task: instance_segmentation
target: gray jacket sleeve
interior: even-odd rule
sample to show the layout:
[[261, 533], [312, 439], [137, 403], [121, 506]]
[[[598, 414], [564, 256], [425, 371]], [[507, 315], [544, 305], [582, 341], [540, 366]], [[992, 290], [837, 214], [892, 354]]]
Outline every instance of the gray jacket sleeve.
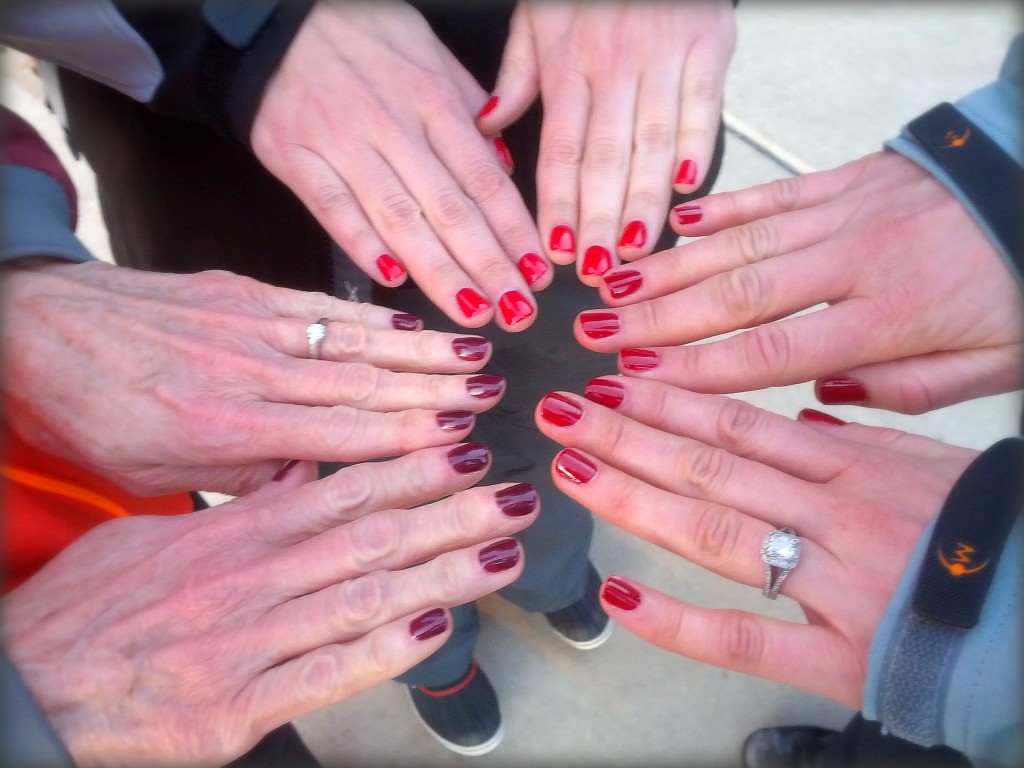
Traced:
[[55, 734], [25, 686], [17, 670], [0, 648], [0, 693], [2, 704], [2, 717], [0, 721], [0, 749], [5, 765], [20, 768], [73, 768], [74, 763], [63, 744]]

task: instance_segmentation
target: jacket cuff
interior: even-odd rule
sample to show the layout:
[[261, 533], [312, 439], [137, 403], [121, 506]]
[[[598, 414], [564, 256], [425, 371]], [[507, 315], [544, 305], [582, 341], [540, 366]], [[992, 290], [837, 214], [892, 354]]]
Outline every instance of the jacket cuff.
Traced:
[[0, 751], [3, 755], [5, 764], [22, 768], [75, 768], [71, 757], [30, 694], [17, 670], [4, 652], [0, 649], [0, 691], [3, 716], [0, 720]]
[[22, 166], [4, 165], [0, 167], [0, 263], [31, 256], [51, 256], [77, 262], [89, 261], [95, 259], [74, 234], [70, 225], [71, 211], [65, 191], [53, 177], [42, 171]]

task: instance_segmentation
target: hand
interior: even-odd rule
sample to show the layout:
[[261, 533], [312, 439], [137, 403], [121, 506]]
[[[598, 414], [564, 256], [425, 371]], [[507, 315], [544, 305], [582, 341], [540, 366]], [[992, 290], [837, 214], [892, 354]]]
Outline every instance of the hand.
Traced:
[[[1024, 358], [1024, 319], [1020, 291], [1001, 256], [956, 199], [926, 171], [895, 153], [882, 151], [832, 170], [705, 198], [673, 221], [676, 232], [705, 238], [658, 254], [630, 269], [607, 274], [601, 297], [618, 308], [602, 317], [585, 313], [577, 337], [588, 348], [603, 351], [684, 344], [742, 328], [754, 330], [698, 346], [622, 352], [620, 370], [704, 392], [739, 392], [818, 379], [818, 397], [827, 404], [853, 403], [916, 414], [968, 399], [1019, 389]], [[786, 317], [824, 302], [830, 305], [821, 311]]]
[[[417, 325], [417, 319], [374, 306], [273, 287], [222, 271], [187, 275], [153, 274], [95, 262], [6, 268], [2, 329], [5, 358], [4, 393], [9, 405], [5, 417], [20, 437], [37, 447], [91, 469], [141, 495], [187, 490], [219, 491], [235, 495], [263, 485], [289, 458], [349, 462], [396, 455], [419, 448], [452, 443], [466, 436], [473, 425], [473, 413], [493, 407], [504, 388], [500, 377], [468, 377], [486, 362], [491, 348], [483, 338], [396, 329]], [[310, 360], [305, 327], [323, 317], [329, 318], [321, 360]]]
[[379, 283], [395, 287], [410, 273], [424, 293], [452, 320], [467, 327], [480, 327], [494, 317], [503, 329], [519, 332], [532, 324], [536, 309], [530, 290], [548, 286], [554, 273], [544, 260], [534, 222], [511, 179], [508, 151], [500, 137], [482, 135], [473, 121], [488, 95], [440, 42], [421, 15], [403, 2], [376, 0], [372, 2], [317, 3], [303, 24], [266, 89], [251, 134], [252, 147], [260, 161], [296, 194], [354, 262]]
[[346, 468], [321, 481], [298, 486], [313, 474], [313, 465], [303, 464], [251, 496], [200, 512], [176, 517], [138, 517], [113, 520], [85, 534], [1, 603], [3, 644], [41, 709], [78, 765], [222, 765], [245, 752], [274, 727], [397, 676], [437, 650], [450, 635], [448, 607], [471, 601], [513, 582], [522, 571], [521, 547], [510, 535], [536, 519], [538, 496], [528, 485], [475, 488], [425, 506], [411, 507], [465, 488], [481, 479], [490, 461], [485, 447], [471, 444], [448, 448], [430, 448], [396, 460]]
[[850, 424], [838, 426], [811, 419], [813, 412], [796, 422], [728, 397], [696, 394], [655, 382], [611, 377], [590, 382], [586, 397], [615, 406], [614, 410], [566, 393], [550, 394], [538, 407], [537, 422], [544, 434], [570, 448], [557, 455], [552, 470], [558, 488], [609, 522], [730, 579], [757, 589], [763, 585], [760, 543], [775, 528], [792, 527], [803, 540], [800, 561], [780, 590], [799, 603], [807, 617], [807, 626], [725, 609], [710, 609], [684, 603], [634, 581], [615, 575], [602, 587], [602, 604], [614, 620], [657, 646], [700, 661], [791, 685], [857, 708], [862, 700], [870, 641], [923, 531], [938, 513], [950, 488], [977, 453], [895, 431]]
[[517, 119], [541, 91], [545, 109], [538, 168], [538, 222], [541, 233], [548, 235], [547, 252], [551, 260], [562, 265], [576, 260], [581, 280], [593, 286], [610, 266], [649, 254], [660, 233], [673, 188], [689, 193], [700, 187], [711, 161], [722, 110], [722, 89], [735, 38], [732, 4], [726, 0], [690, 0], [673, 3], [649, 2], [558, 3], [524, 0], [517, 6], [489, 111], [477, 122], [483, 132], [494, 132]]

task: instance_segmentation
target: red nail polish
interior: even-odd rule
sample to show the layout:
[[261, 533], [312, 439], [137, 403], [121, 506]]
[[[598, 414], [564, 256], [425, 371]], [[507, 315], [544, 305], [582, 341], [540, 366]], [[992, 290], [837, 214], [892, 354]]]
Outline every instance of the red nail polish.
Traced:
[[609, 312], [585, 312], [578, 315], [582, 330], [587, 337], [594, 339], [603, 339], [616, 334], [620, 329], [620, 321], [617, 315]]
[[477, 114], [476, 119], [484, 117], [494, 111], [499, 102], [498, 96], [491, 96]]
[[391, 320], [392, 326], [395, 330], [412, 331], [418, 331], [424, 328], [422, 319], [414, 315], [405, 313], [400, 313], [392, 316]]
[[471, 337], [458, 337], [452, 341], [453, 351], [460, 360], [474, 362], [482, 360], [488, 355], [490, 347], [490, 343], [486, 338], [470, 336]]
[[608, 604], [619, 609], [629, 611], [635, 610], [641, 603], [641, 593], [633, 587], [621, 579], [613, 576], [606, 579], [601, 591], [601, 596]]
[[836, 426], [845, 426], [847, 422], [841, 420], [829, 414], [809, 408], [805, 408], [799, 412], [798, 417], [803, 420]]
[[595, 245], [588, 247], [585, 253], [581, 271], [582, 275], [602, 275], [610, 269], [612, 265], [611, 256], [607, 248], [599, 245]]
[[503, 572], [512, 568], [520, 561], [521, 553], [519, 544], [514, 538], [506, 538], [493, 543], [483, 548], [478, 555], [479, 562], [486, 572], [493, 573]]
[[530, 302], [518, 291], [513, 290], [505, 293], [499, 298], [499, 308], [506, 324], [510, 325], [515, 325], [532, 316], [535, 310]]
[[816, 381], [815, 386], [816, 397], [825, 405], [844, 404], [855, 404], [867, 402], [868, 398], [866, 390], [862, 383], [853, 379], [845, 377], [837, 377]]
[[466, 318], [471, 318], [485, 311], [491, 306], [487, 300], [474, 290], [469, 288], [463, 288], [456, 293], [456, 300], [459, 308]]
[[681, 205], [671, 209], [677, 224], [684, 226], [694, 224], [701, 221], [703, 217], [703, 211], [699, 206], [693, 205]]
[[695, 182], [697, 174], [697, 166], [695, 161], [688, 159], [681, 162], [676, 175], [674, 183], [678, 185], [690, 185]]
[[398, 279], [406, 274], [406, 271], [401, 264], [390, 255], [385, 253], [377, 257], [376, 264], [385, 281], [390, 282]]
[[607, 274], [603, 278], [611, 296], [616, 299], [622, 298], [630, 295], [636, 292], [641, 286], [643, 281], [642, 276], [637, 270], [625, 270]]
[[536, 510], [539, 502], [539, 497], [534, 487], [526, 483], [520, 483], [495, 492], [495, 499], [503, 514], [510, 517], [522, 517], [530, 514]]
[[501, 394], [505, 386], [505, 380], [502, 376], [491, 374], [481, 374], [467, 379], [466, 386], [468, 394], [473, 397], [484, 399], [496, 397]]
[[510, 150], [507, 144], [501, 136], [494, 137], [493, 142], [498, 155], [499, 160], [505, 169], [511, 174], [514, 170], [514, 161]]
[[457, 410], [441, 412], [436, 415], [436, 420], [438, 425], [442, 430], [450, 432], [462, 431], [471, 427], [474, 421], [474, 414], [468, 411]]
[[548, 268], [546, 262], [538, 255], [529, 251], [521, 257], [517, 264], [518, 268], [528, 285], [532, 286], [542, 278], [547, 272]]
[[410, 622], [409, 627], [409, 632], [412, 638], [418, 641], [424, 641], [444, 633], [450, 624], [446, 611], [440, 608], [435, 608], [424, 613]]
[[619, 247], [643, 248], [647, 240], [647, 229], [644, 223], [638, 220], [634, 220], [627, 224], [618, 243]]
[[574, 234], [571, 228], [565, 225], [558, 225], [552, 229], [549, 239], [549, 248], [553, 251], [571, 253], [575, 252], [575, 239]]
[[555, 460], [556, 471], [563, 477], [577, 484], [584, 484], [593, 478], [597, 471], [596, 465], [573, 449], [565, 449], [559, 453]]
[[601, 378], [595, 378], [588, 383], [584, 392], [584, 398], [613, 410], [621, 404], [624, 398], [624, 387], [617, 381]]
[[541, 403], [541, 415], [544, 420], [556, 426], [567, 427], [576, 424], [583, 415], [583, 409], [574, 401], [560, 394], [553, 393], [545, 396]]
[[288, 461], [276, 472], [272, 478], [272, 481], [277, 482], [281, 481], [299, 464], [299, 460], [294, 459]]
[[478, 443], [468, 443], [454, 447], [448, 454], [448, 459], [453, 470], [461, 474], [468, 474], [480, 471], [486, 468], [490, 462], [490, 450], [485, 446]]
[[653, 350], [627, 348], [620, 351], [620, 358], [623, 368], [632, 371], [646, 371], [656, 368], [660, 362], [659, 356]]

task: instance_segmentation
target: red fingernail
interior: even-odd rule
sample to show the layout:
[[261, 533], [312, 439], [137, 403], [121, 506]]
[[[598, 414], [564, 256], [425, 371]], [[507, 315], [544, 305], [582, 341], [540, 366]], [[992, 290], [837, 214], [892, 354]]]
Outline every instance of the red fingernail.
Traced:
[[511, 152], [503, 138], [499, 137], [494, 137], [493, 142], [500, 161], [504, 168], [511, 174], [514, 170], [514, 162]]
[[647, 229], [643, 221], [635, 220], [627, 224], [618, 243], [619, 247], [643, 248], [647, 240]]
[[448, 460], [453, 470], [461, 474], [468, 474], [483, 470], [487, 467], [490, 461], [490, 452], [486, 446], [478, 443], [469, 443], [454, 447], [448, 454]]
[[473, 397], [484, 399], [496, 397], [501, 394], [505, 386], [505, 378], [499, 375], [489, 374], [480, 374], [467, 379], [466, 386], [468, 394]]
[[409, 632], [412, 638], [418, 641], [424, 641], [444, 633], [450, 624], [446, 611], [440, 608], [436, 608], [428, 611], [411, 621], [409, 627]]
[[499, 102], [498, 96], [491, 96], [477, 114], [476, 119], [484, 117], [494, 111]]
[[493, 543], [480, 550], [478, 557], [480, 563], [484, 570], [490, 573], [496, 573], [506, 571], [514, 567], [519, 561], [521, 557], [521, 551], [519, 543], [514, 538], [506, 538]]
[[513, 290], [505, 293], [499, 298], [499, 308], [506, 324], [510, 325], [515, 325], [532, 316], [535, 310], [530, 302], [518, 291]]
[[562, 395], [555, 393], [545, 395], [541, 403], [541, 415], [544, 420], [556, 426], [567, 427], [576, 424], [583, 415], [583, 410], [577, 403]]
[[299, 460], [294, 459], [288, 461], [276, 472], [272, 478], [272, 481], [277, 482], [281, 481], [299, 464]]
[[533, 285], [541, 279], [546, 273], [548, 268], [546, 262], [538, 255], [529, 251], [521, 257], [517, 264], [518, 268], [528, 285]]
[[825, 405], [842, 404], [854, 404], [867, 402], [868, 396], [863, 384], [853, 379], [845, 377], [837, 377], [816, 381], [815, 386], [816, 397]]
[[703, 211], [699, 206], [693, 205], [680, 205], [672, 209], [672, 212], [675, 217], [676, 223], [683, 226], [694, 224], [702, 220], [703, 216]]
[[641, 595], [639, 591], [621, 579], [613, 576], [606, 579], [601, 591], [602, 598], [609, 604], [622, 610], [630, 611], [634, 610], [640, 605]]
[[474, 414], [468, 411], [461, 411], [457, 410], [441, 412], [436, 415], [436, 420], [438, 425], [442, 430], [450, 432], [461, 431], [465, 430], [471, 427], [474, 421]]
[[588, 247], [585, 253], [581, 271], [582, 275], [602, 275], [610, 269], [612, 265], [611, 256], [607, 248], [599, 245], [595, 245]]
[[471, 318], [485, 311], [491, 306], [487, 300], [474, 290], [469, 288], [463, 288], [456, 293], [456, 300], [459, 308], [466, 318]]
[[392, 327], [397, 330], [410, 331], [418, 331], [423, 329], [423, 323], [422, 319], [412, 314], [401, 313], [393, 315], [391, 319]]
[[617, 333], [620, 329], [620, 322], [617, 315], [607, 312], [584, 312], [579, 315], [582, 330], [589, 338], [600, 339], [609, 337]]
[[539, 500], [538, 494], [532, 485], [525, 483], [520, 483], [495, 492], [495, 499], [503, 514], [510, 517], [522, 517], [532, 513], [536, 510]]
[[806, 408], [799, 411], [798, 418], [803, 420], [837, 426], [845, 426], [847, 422], [841, 420], [829, 414], [809, 408]]
[[597, 471], [596, 465], [577, 452], [571, 449], [565, 449], [558, 454], [555, 461], [556, 472], [563, 477], [577, 484], [584, 484], [593, 478]]
[[470, 337], [458, 337], [452, 341], [453, 351], [460, 360], [473, 362], [482, 360], [488, 355], [490, 347], [490, 343], [486, 338], [472, 336]]
[[674, 183], [678, 185], [692, 185], [696, 179], [697, 173], [697, 166], [694, 160], [687, 159], [681, 162], [676, 175]]
[[624, 387], [617, 381], [601, 378], [591, 379], [584, 390], [584, 398], [613, 410], [621, 404], [624, 398]]
[[385, 253], [377, 257], [376, 264], [385, 281], [390, 282], [398, 279], [406, 274], [406, 272], [402, 265], [390, 255]]
[[571, 228], [565, 225], [558, 225], [552, 229], [549, 239], [549, 248], [553, 251], [571, 253], [575, 252], [575, 239], [574, 234]]
[[656, 368], [660, 362], [658, 354], [652, 350], [627, 348], [620, 351], [620, 358], [623, 368], [632, 371], [646, 371]]
[[628, 296], [636, 292], [641, 286], [643, 281], [642, 276], [637, 270], [626, 270], [613, 273], [607, 274], [603, 278], [611, 296], [617, 299]]

